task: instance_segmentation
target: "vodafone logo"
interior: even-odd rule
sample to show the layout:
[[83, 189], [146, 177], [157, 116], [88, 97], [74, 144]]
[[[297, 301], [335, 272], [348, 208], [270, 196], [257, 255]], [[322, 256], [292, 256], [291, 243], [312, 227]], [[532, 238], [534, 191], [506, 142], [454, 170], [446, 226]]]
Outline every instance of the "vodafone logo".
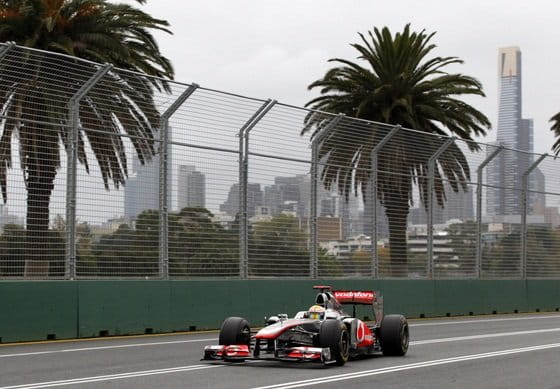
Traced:
[[335, 298], [340, 302], [352, 302], [357, 301], [355, 302], [370, 303], [375, 300], [375, 292], [371, 291], [335, 291], [334, 294]]

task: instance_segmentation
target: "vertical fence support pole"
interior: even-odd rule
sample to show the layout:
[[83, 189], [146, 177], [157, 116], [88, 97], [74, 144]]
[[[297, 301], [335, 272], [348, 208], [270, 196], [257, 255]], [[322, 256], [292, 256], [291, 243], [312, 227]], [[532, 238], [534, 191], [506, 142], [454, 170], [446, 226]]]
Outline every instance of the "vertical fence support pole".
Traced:
[[99, 68], [95, 74], [81, 86], [79, 90], [71, 97], [67, 105], [69, 122], [67, 146], [67, 171], [66, 194], [67, 198], [66, 215], [66, 240], [65, 277], [73, 281], [76, 277], [76, 197], [77, 175], [78, 144], [79, 118], [79, 106], [81, 101], [87, 94], [111, 69], [111, 65], [105, 65]]
[[238, 134], [239, 138], [239, 209], [238, 213], [239, 217], [239, 254], [240, 258], [239, 269], [239, 275], [241, 279], [248, 279], [248, 214], [247, 210], [248, 204], [248, 183], [249, 145], [249, 133], [278, 101], [269, 99], [263, 104], [241, 128]]
[[396, 134], [402, 127], [398, 125], [391, 129], [372, 150], [370, 155], [371, 163], [370, 184], [369, 186], [371, 203], [370, 206], [372, 210], [372, 217], [371, 256], [371, 270], [372, 278], [379, 278], [379, 263], [377, 243], [378, 239], [378, 221], [377, 208], [378, 186], [378, 157], [381, 150]]
[[477, 232], [476, 255], [476, 278], [480, 279], [481, 275], [482, 265], [482, 192], [483, 170], [503, 149], [503, 146], [499, 146], [480, 164], [477, 170], [477, 207], [476, 211], [477, 217]]
[[522, 230], [521, 235], [521, 264], [520, 273], [522, 279], [527, 279], [527, 255], [528, 247], [527, 243], [528, 239], [528, 232], [527, 219], [529, 198], [528, 200], [529, 181], [528, 178], [530, 173], [549, 155], [545, 153], [539, 157], [536, 161], [534, 161], [522, 175], [522, 203], [521, 226]]
[[433, 218], [434, 208], [433, 204], [435, 187], [435, 169], [437, 160], [448, 148], [455, 141], [455, 137], [448, 138], [440, 147], [429, 159], [428, 164], [428, 196], [427, 205], [428, 205], [427, 226], [427, 278], [431, 279], [433, 275]]
[[160, 133], [159, 162], [159, 277], [164, 280], [169, 280], [169, 274], [168, 223], [169, 193], [168, 182], [169, 160], [168, 162], [169, 144], [169, 119], [196, 90], [200, 85], [193, 83], [173, 102], [161, 116], [159, 129]]
[[317, 220], [318, 197], [319, 151], [322, 142], [331, 130], [336, 127], [344, 115], [340, 114], [335, 117], [313, 138], [311, 146], [312, 150], [312, 154], [310, 192], [310, 216], [309, 225], [311, 242], [310, 243], [310, 252], [309, 275], [312, 280], [318, 278], [318, 231]]
[[2, 46], [0, 46], [0, 61], [7, 55], [9, 51], [13, 49], [16, 45], [14, 42], [8, 42], [8, 43]]

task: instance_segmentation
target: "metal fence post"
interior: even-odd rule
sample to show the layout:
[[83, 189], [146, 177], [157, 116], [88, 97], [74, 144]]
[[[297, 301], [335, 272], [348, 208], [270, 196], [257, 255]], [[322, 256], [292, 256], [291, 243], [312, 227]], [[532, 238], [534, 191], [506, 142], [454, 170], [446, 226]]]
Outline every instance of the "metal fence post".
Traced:
[[168, 230], [168, 184], [168, 168], [169, 119], [196, 90], [200, 85], [193, 83], [176, 99], [160, 117], [160, 142], [159, 153], [160, 157], [159, 164], [159, 274], [160, 278], [165, 280], [169, 279]]
[[521, 278], [526, 280], [527, 276], [527, 252], [528, 228], [527, 224], [528, 202], [528, 175], [549, 155], [545, 153], [539, 157], [536, 161], [534, 161], [522, 175], [522, 206], [523, 208], [521, 216], [521, 226], [522, 230], [521, 237]]
[[440, 147], [428, 160], [428, 198], [427, 203], [428, 207], [427, 224], [427, 278], [433, 278], [433, 212], [434, 210], [433, 201], [435, 186], [435, 165], [437, 160], [447, 149], [455, 141], [456, 137], [452, 137], [448, 139]]
[[482, 263], [482, 189], [483, 169], [503, 150], [503, 146], [500, 146], [490, 154], [479, 166], [477, 170], [477, 210], [476, 208], [477, 216], [477, 227], [476, 260], [476, 278], [480, 279], [481, 275]]
[[0, 61], [8, 54], [10, 50], [11, 50], [17, 45], [13, 42], [9, 42], [5, 45], [0, 47]]
[[372, 207], [372, 230], [371, 243], [372, 247], [371, 270], [372, 278], [377, 278], [379, 275], [379, 264], [377, 243], [378, 237], [377, 218], [378, 220], [377, 209], [378, 185], [378, 157], [381, 150], [402, 128], [399, 124], [391, 129], [377, 145], [372, 149], [370, 157], [371, 161], [370, 188], [370, 194], [371, 202], [370, 207]]
[[80, 102], [95, 85], [109, 72], [112, 67], [111, 65], [105, 65], [100, 68], [90, 77], [70, 99], [67, 105], [69, 125], [68, 132], [67, 156], [66, 209], [66, 246], [65, 275], [67, 279], [75, 280], [76, 276], [76, 197], [77, 175], [78, 143], [79, 119], [79, 108]]
[[268, 112], [278, 101], [269, 99], [263, 104], [241, 128], [238, 134], [239, 138], [239, 230], [239, 252], [240, 256], [239, 273], [241, 279], [248, 279], [248, 215], [247, 211], [248, 201], [247, 196], [248, 188], [248, 169], [249, 157], [248, 153], [249, 145], [249, 133], [254, 127]]
[[313, 138], [311, 146], [312, 150], [310, 193], [310, 217], [309, 224], [311, 241], [310, 248], [310, 268], [309, 272], [310, 278], [314, 279], [318, 278], [318, 237], [317, 214], [318, 186], [318, 177], [319, 149], [322, 142], [331, 130], [336, 127], [344, 115], [340, 114], [335, 117]]

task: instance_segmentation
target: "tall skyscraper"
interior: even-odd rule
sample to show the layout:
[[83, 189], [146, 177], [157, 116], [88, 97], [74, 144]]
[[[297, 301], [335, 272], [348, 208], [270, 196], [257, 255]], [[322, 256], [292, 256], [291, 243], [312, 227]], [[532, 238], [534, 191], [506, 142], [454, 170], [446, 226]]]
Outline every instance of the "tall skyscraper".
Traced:
[[186, 207], [205, 207], [206, 191], [205, 175], [195, 169], [197, 168], [192, 165], [180, 165], [178, 169], [178, 182], [177, 193], [178, 209], [180, 210]]
[[124, 216], [128, 219], [134, 219], [145, 210], [159, 210], [159, 155], [157, 155], [143, 165], [140, 162], [136, 155], [132, 157], [132, 171], [129, 176], [124, 187]]
[[[533, 153], [533, 119], [522, 119], [522, 61], [521, 52], [518, 47], [508, 47], [499, 49], [498, 67], [499, 77], [499, 104], [497, 138], [493, 145]], [[487, 214], [492, 216], [499, 215], [520, 215], [522, 210], [522, 176], [533, 161], [532, 155], [520, 152], [505, 150], [492, 160], [487, 169]], [[541, 172], [537, 168], [529, 177], [529, 187], [534, 190], [544, 186], [544, 178]], [[546, 204], [537, 204], [537, 202], [544, 201], [544, 197], [537, 194], [531, 193], [529, 197], [529, 209], [544, 209]], [[494, 148], [489, 148], [488, 153], [492, 152]]]
[[[160, 155], [156, 149], [156, 153], [151, 160], [141, 164], [135, 152], [132, 158], [132, 168], [128, 178], [124, 187], [124, 217], [128, 219], [135, 219], [139, 214], [145, 210], [159, 210], [159, 181]], [[168, 208], [171, 209], [172, 191], [172, 171], [173, 161], [171, 151], [173, 147], [169, 147], [168, 152], [168, 172], [167, 176], [168, 190], [168, 194], [167, 198]], [[159, 132], [154, 133], [154, 139], [159, 139]], [[171, 142], [171, 132], [168, 140]], [[158, 142], [154, 147], [158, 147]]]
[[[263, 206], [263, 192], [259, 183], [254, 183], [256, 184], [249, 183], [247, 187], [247, 216], [250, 218], [255, 216], [257, 207]], [[231, 186], [226, 201], [220, 205], [220, 211], [228, 214], [234, 216], [239, 212], [239, 184], [236, 183]]]

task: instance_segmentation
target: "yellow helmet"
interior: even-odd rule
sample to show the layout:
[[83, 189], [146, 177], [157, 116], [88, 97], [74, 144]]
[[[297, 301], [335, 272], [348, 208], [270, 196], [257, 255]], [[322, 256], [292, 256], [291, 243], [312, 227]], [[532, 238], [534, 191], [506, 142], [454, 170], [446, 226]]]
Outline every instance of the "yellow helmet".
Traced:
[[309, 308], [308, 313], [308, 318], [314, 320], [319, 320], [324, 318], [325, 308], [321, 306], [318, 305], [314, 305]]

